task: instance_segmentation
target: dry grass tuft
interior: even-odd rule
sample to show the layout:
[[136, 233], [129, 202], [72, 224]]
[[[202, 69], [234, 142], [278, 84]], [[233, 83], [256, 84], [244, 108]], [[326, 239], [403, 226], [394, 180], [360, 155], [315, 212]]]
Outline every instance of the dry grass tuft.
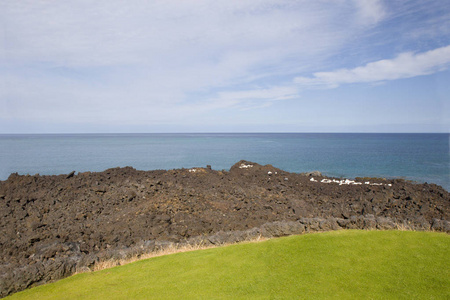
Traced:
[[[198, 244], [191, 245], [187, 244], [170, 244], [169, 246], [159, 250], [151, 252], [125, 259], [112, 259], [104, 261], [101, 261], [95, 264], [92, 270], [87, 270], [76, 273], [82, 273], [102, 270], [115, 267], [124, 265], [135, 262], [140, 260], [177, 253], [208, 249], [213, 248], [235, 244], [237, 243], [226, 243], [219, 245], [206, 245], [202, 243]], [[258, 237], [247, 241], [241, 242], [239, 243], [255, 243], [267, 240], [269, 239], [258, 235]]]
[[416, 231], [408, 225], [404, 223], [396, 223], [395, 226], [396, 224], [396, 229], [400, 231]]
[[[124, 265], [149, 258], [173, 254], [177, 253], [208, 249], [231, 245], [234, 244], [251, 243], [255, 243], [268, 240], [271, 238], [262, 237], [261, 235], [255, 238], [241, 242], [225, 243], [218, 245], [210, 245], [212, 244], [205, 245], [202, 241], [198, 244], [171, 244], [161, 249], [154, 251], [138, 255], [133, 256], [129, 258], [119, 259], [111, 259], [103, 261], [98, 262], [94, 265], [92, 269], [86, 268], [78, 270], [75, 274], [99, 271], [102, 270]], [[403, 223], [396, 223], [396, 230], [403, 231], [415, 231], [412, 227], [407, 224]], [[380, 229], [372, 228], [370, 229], [366, 229], [366, 231], [380, 231]], [[341, 230], [344, 232], [346, 230]]]

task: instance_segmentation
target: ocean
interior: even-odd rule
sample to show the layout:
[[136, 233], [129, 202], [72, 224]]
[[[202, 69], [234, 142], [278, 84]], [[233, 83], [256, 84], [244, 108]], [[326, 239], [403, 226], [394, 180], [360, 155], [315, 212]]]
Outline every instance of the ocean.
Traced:
[[221, 133], [188, 134], [46, 134], [0, 135], [0, 180], [6, 180], [11, 173], [48, 175], [90, 171], [102, 171], [108, 168], [130, 166], [140, 170], [168, 169], [212, 166], [216, 170], [228, 170], [234, 164], [242, 159], [262, 164], [269, 164], [290, 172], [304, 172], [317, 170], [328, 176], [347, 178], [368, 177], [401, 178], [418, 182], [436, 183], [450, 191], [450, 167], [449, 134], [418, 134], [326, 133]]

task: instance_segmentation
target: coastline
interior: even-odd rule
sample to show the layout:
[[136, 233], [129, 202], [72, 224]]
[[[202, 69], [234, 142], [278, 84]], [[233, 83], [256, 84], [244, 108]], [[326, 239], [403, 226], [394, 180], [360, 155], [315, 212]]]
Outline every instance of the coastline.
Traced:
[[2, 260], [0, 267], [2, 278], [1, 296], [39, 284], [59, 279], [80, 271], [88, 271], [103, 262], [113, 260], [117, 261], [170, 247], [205, 244], [215, 245], [250, 240], [259, 237], [272, 237], [309, 232], [345, 229], [398, 229], [450, 231], [450, 195], [445, 189], [434, 184], [416, 184], [397, 179], [360, 178], [352, 182], [323, 176], [319, 173], [300, 174], [290, 173], [272, 166], [240, 160], [227, 171], [217, 171], [207, 167], [168, 170], [138, 171], [130, 167], [109, 169], [102, 172], [88, 172], [49, 176], [12, 175], [5, 181], [0, 182], [0, 211], [3, 215], [0, 227], [5, 234], [1, 241]]
[[109, 168], [131, 166], [139, 170], [167, 170], [211, 164], [214, 170], [228, 170], [233, 164], [241, 159], [245, 159], [263, 164], [271, 164], [289, 172], [300, 173], [312, 170], [318, 170], [331, 177], [355, 178], [364, 176], [394, 179], [401, 178], [420, 183], [435, 183], [450, 191], [449, 134], [340, 133], [185, 133], [155, 134], [85, 134], [15, 135], [7, 137], [0, 135], [0, 144], [2, 151], [0, 158], [0, 180], [6, 180], [11, 173], [51, 175], [65, 174], [75, 170], [79, 172], [101, 172]]

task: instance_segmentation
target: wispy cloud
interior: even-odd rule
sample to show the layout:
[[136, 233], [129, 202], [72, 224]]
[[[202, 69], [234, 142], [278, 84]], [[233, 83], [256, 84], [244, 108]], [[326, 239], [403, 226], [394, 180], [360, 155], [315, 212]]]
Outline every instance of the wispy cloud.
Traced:
[[358, 15], [359, 21], [363, 24], [368, 24], [372, 25], [377, 23], [386, 17], [387, 13], [385, 8], [381, 1], [377, 0], [353, 0], [360, 13]]
[[[6, 44], [0, 51], [4, 52], [11, 61], [30, 62], [43, 62], [71, 67], [87, 67], [133, 64], [149, 66], [159, 66], [163, 61], [165, 66], [178, 66], [200, 61], [212, 63], [227, 60], [229, 56], [249, 53], [260, 61], [266, 59], [273, 61], [269, 49], [276, 49], [279, 55], [314, 53], [324, 47], [329, 50], [339, 38], [344, 38], [351, 33], [347, 33], [347, 28], [364, 14], [344, 4], [330, 2], [326, 5], [309, 1], [292, 2], [281, 0], [257, 1], [176, 1], [128, 2], [99, 0], [94, 4], [90, 1], [78, 1], [74, 3], [64, 3], [56, 1], [5, 1], [0, 3], [0, 15], [5, 26], [3, 34]], [[342, 23], [338, 22], [338, 14], [344, 14], [348, 16]]]
[[393, 59], [387, 59], [369, 63], [365, 65], [351, 69], [343, 69], [327, 72], [315, 72], [312, 77], [295, 77], [294, 82], [305, 86], [318, 85], [333, 88], [343, 84], [353, 83], [372, 82], [377, 82], [407, 78], [431, 74], [440, 71], [448, 69], [450, 65], [450, 45], [448, 46], [439, 48], [421, 53], [412, 53], [410, 52], [402, 53]]
[[[255, 123], [264, 107], [271, 106], [275, 109], [286, 107], [287, 113], [295, 111], [282, 104], [282, 100], [301, 98], [299, 94], [306, 85], [335, 86], [352, 82], [374, 82], [427, 74], [446, 68], [447, 47], [421, 53], [406, 52], [393, 59], [377, 61], [381, 58], [391, 58], [403, 51], [424, 51], [449, 44], [448, 16], [450, 9], [440, 9], [440, 2], [417, 0], [402, 2], [375, 0], [322, 0], [318, 1], [260, 0], [237, 1], [221, 0], [177, 0], [133, 1], [112, 0], [48, 1], [0, 1], [0, 121], [7, 120], [19, 124], [26, 121], [43, 122], [102, 123], [108, 125], [185, 123], [196, 119], [200, 125], [207, 121], [211, 124], [219, 118], [229, 120], [240, 114], [254, 113]], [[399, 48], [393, 46], [398, 35], [407, 42]], [[307, 112], [311, 101], [300, 108]], [[410, 45], [410, 40], [419, 40], [415, 45]], [[284, 101], [290, 105], [297, 101]], [[9, 130], [1, 127], [0, 132]]]
[[[201, 107], [213, 110], [222, 107], [248, 107], [248, 103], [259, 100], [267, 101], [292, 97], [295, 91], [286, 91], [285, 87], [254, 90], [253, 86], [275, 86], [279, 83], [259, 83], [260, 80], [281, 82], [277, 77], [312, 70], [319, 64], [338, 51], [347, 40], [365, 28], [360, 20], [367, 19], [372, 24], [380, 19], [379, 3], [375, 1], [291, 1], [280, 0], [220, 1], [131, 1], [126, 4], [117, 0], [84, 1], [70, 2], [25, 0], [25, 1], [0, 1], [0, 19], [3, 25], [0, 53], [0, 67], [5, 66], [5, 71], [0, 70], [0, 81], [9, 83], [2, 99], [5, 114], [16, 119], [40, 118], [53, 119], [98, 119], [98, 113], [106, 118], [135, 121], [143, 112], [152, 112], [141, 119], [171, 117], [175, 115], [166, 106], [172, 106], [172, 111], [193, 107], [199, 111], [199, 99], [189, 99], [189, 95], [199, 91], [210, 95], [204, 98]], [[7, 98], [13, 100], [5, 104]]]
[[230, 107], [235, 107], [243, 109], [247, 109], [261, 107], [265, 107], [269, 106], [274, 103], [272, 102], [290, 99], [297, 98], [299, 97], [298, 90], [295, 86], [276, 86], [275, 87], [265, 88], [260, 88], [249, 90], [233, 91], [223, 92], [219, 92], [217, 97], [211, 100], [212, 103], [224, 104]]
[[284, 100], [294, 98], [298, 96], [298, 92], [296, 88], [292, 87], [283, 87], [279, 87], [265, 88], [251, 90], [239, 91], [227, 92], [223, 92], [219, 93], [219, 99], [224, 99], [247, 100], [266, 100], [273, 101]]

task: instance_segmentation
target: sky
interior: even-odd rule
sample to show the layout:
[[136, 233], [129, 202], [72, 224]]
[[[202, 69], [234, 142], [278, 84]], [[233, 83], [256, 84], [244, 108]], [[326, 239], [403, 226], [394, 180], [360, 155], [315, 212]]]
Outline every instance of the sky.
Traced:
[[416, 1], [382, 0], [256, 0], [237, 1], [227, 0], [152, 0], [104, 0], [88, 1], [0, 0], [0, 133], [87, 133], [174, 132], [450, 132], [450, 0], [420, 0]]

